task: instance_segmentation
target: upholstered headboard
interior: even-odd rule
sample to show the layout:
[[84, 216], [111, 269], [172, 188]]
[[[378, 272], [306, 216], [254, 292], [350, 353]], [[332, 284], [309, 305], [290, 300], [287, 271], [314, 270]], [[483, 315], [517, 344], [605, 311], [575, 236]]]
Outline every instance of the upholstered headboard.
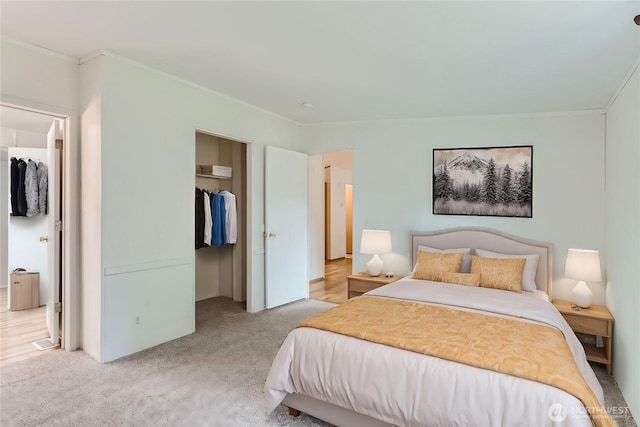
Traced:
[[410, 251], [412, 255], [412, 265], [416, 265], [418, 246], [422, 245], [440, 249], [471, 248], [474, 255], [477, 248], [506, 254], [539, 254], [539, 259], [535, 279], [537, 288], [545, 292], [552, 298], [553, 252], [551, 243], [532, 240], [489, 228], [469, 226], [423, 232], [410, 232]]

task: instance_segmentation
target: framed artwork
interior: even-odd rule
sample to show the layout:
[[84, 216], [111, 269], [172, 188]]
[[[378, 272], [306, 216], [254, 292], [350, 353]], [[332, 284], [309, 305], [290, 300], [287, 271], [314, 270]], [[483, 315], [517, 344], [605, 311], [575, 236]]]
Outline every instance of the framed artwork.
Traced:
[[432, 186], [433, 204], [433, 214], [442, 215], [462, 215], [485, 216], [516, 217], [532, 218], [532, 201], [533, 187], [532, 170], [533, 150], [531, 145], [519, 146], [475, 148], [433, 149], [433, 182]]

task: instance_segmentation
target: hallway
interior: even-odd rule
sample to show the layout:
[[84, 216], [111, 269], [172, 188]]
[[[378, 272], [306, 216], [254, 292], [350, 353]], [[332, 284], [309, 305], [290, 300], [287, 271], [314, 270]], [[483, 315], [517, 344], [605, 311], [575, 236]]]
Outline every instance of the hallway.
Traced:
[[347, 301], [347, 276], [352, 274], [352, 260], [350, 257], [327, 261], [325, 264], [325, 278], [310, 282], [310, 298], [318, 300], [340, 304]]

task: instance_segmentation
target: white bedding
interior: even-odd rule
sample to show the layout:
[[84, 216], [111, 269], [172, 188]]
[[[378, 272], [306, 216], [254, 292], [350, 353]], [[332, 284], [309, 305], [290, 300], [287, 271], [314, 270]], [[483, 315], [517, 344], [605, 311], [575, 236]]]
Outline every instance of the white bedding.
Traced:
[[547, 293], [541, 290], [536, 290], [535, 292], [531, 292], [523, 291], [523, 295], [532, 295], [547, 302], [550, 302], [550, 299]]
[[[288, 393], [299, 393], [337, 405], [400, 426], [439, 426], [458, 425], [481, 426], [592, 426], [591, 422], [581, 402], [576, 398], [552, 386], [458, 363], [311, 328], [297, 328], [289, 334], [275, 358], [265, 386], [267, 404], [270, 411], [279, 405]], [[549, 302], [536, 298], [534, 293], [524, 295], [511, 292], [438, 283], [405, 278], [393, 284], [371, 291], [368, 295], [415, 300], [458, 307], [467, 310], [489, 311], [498, 316], [517, 317], [523, 320], [550, 324], [559, 328], [565, 335], [582, 374], [600, 401], [604, 404], [602, 389], [586, 360], [582, 347], [562, 317]], [[562, 405], [566, 410], [567, 417], [561, 422], [553, 422], [549, 414], [550, 408]]]

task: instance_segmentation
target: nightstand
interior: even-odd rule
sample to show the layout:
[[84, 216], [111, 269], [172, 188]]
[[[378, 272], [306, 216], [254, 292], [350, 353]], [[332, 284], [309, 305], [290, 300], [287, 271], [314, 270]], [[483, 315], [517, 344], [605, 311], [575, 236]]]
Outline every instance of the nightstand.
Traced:
[[399, 275], [395, 275], [391, 277], [386, 277], [383, 275], [377, 277], [373, 277], [364, 272], [359, 273], [347, 276], [348, 282], [348, 298], [352, 298], [387, 284], [393, 283], [402, 277]]
[[582, 308], [579, 310], [572, 309], [572, 302], [564, 300], [555, 300], [552, 302], [565, 319], [574, 332], [588, 335], [599, 336], [603, 339], [604, 347], [596, 347], [595, 345], [583, 343], [585, 350], [587, 360], [605, 364], [607, 368], [607, 372], [610, 376], [612, 372], [612, 337], [613, 317], [605, 306], [592, 305], [588, 308]]

